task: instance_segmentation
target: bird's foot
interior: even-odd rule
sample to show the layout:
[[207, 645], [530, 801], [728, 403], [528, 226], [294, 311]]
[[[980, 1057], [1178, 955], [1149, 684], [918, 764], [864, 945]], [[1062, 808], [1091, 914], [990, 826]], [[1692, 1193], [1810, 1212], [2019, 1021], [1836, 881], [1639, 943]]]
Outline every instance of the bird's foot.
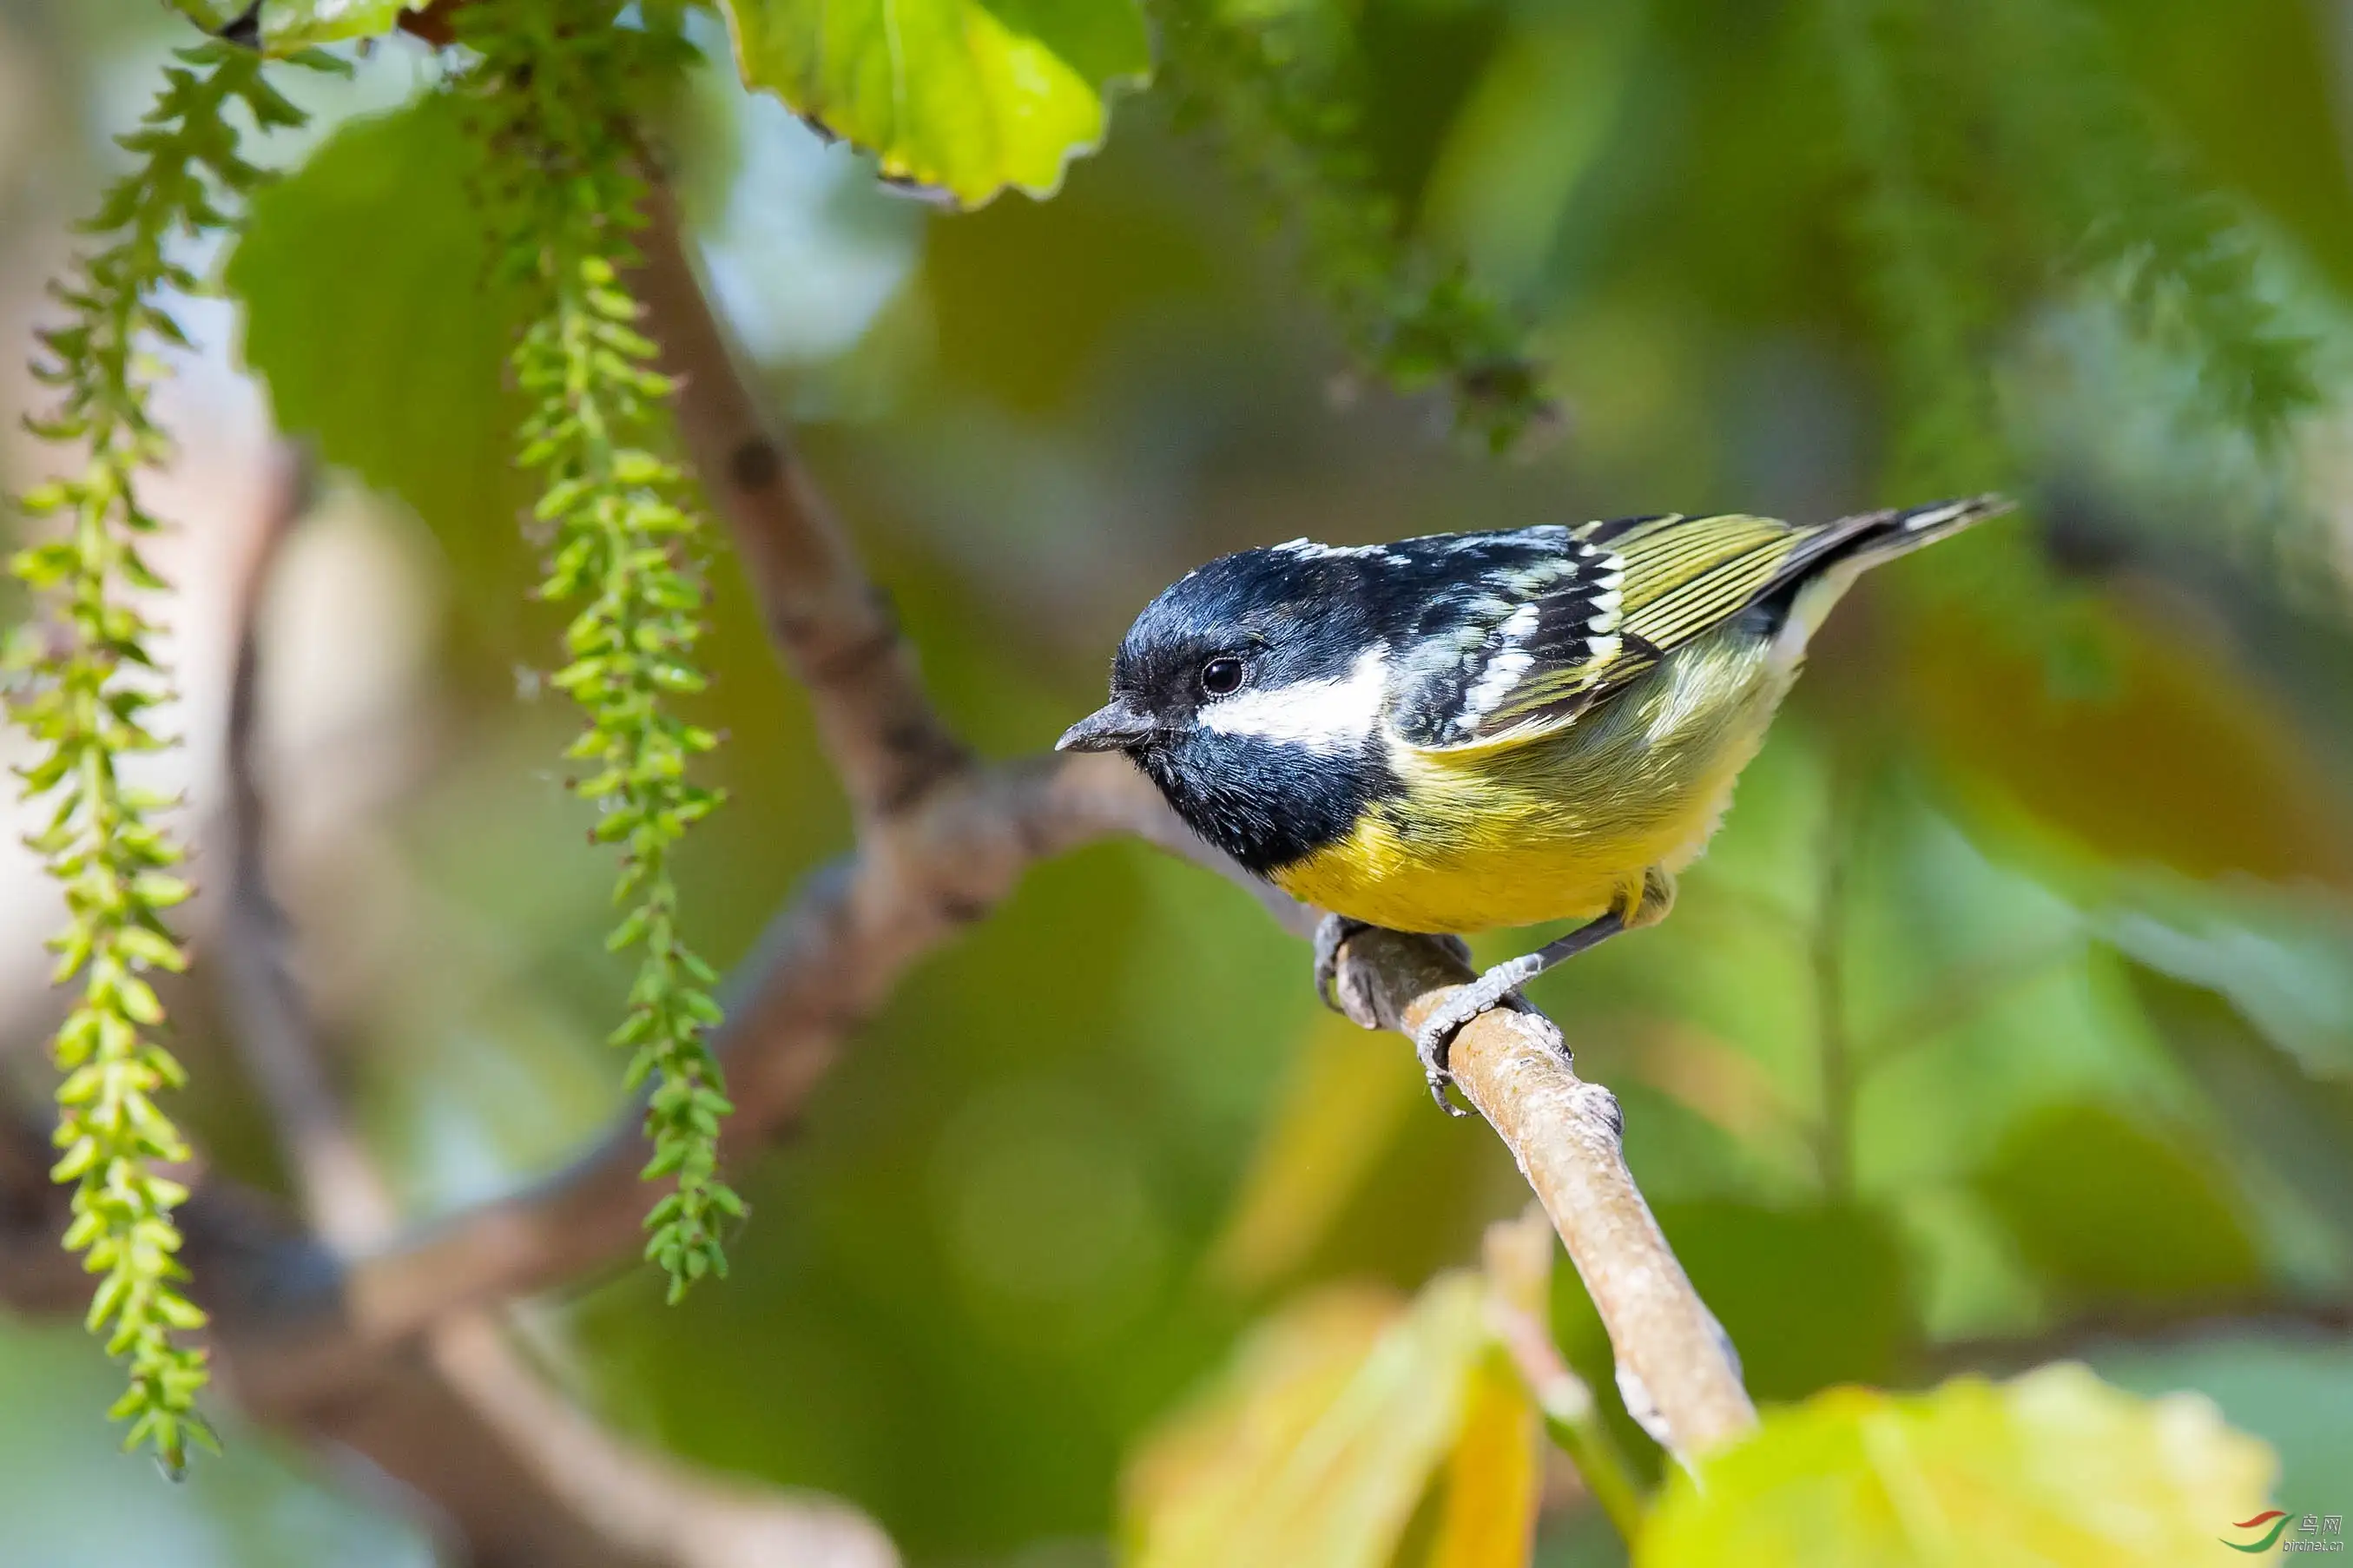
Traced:
[[1439, 1107], [1451, 1116], [1461, 1117], [1471, 1114], [1451, 1101], [1445, 1091], [1453, 1079], [1448, 1058], [1455, 1037], [1472, 1020], [1504, 1003], [1519, 987], [1543, 971], [1533, 954], [1493, 965], [1470, 984], [1458, 989], [1427, 1017], [1414, 1034], [1416, 1048], [1430, 1094]]
[[1369, 923], [1335, 914], [1325, 914], [1319, 924], [1314, 937], [1314, 975], [1316, 993], [1324, 1005], [1334, 1011], [1346, 1014], [1335, 996], [1339, 950], [1347, 941], [1362, 931], [1372, 929]]

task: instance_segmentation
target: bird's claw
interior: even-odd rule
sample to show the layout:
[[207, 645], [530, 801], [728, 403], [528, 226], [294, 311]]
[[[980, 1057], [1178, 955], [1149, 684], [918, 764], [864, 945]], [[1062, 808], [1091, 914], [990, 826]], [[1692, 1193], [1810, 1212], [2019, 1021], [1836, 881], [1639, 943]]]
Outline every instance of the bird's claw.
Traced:
[[1325, 1007], [1346, 1016], [1335, 994], [1339, 951], [1347, 941], [1363, 931], [1371, 929], [1368, 923], [1335, 914], [1326, 914], [1319, 923], [1314, 940], [1314, 977], [1317, 994]]
[[1447, 1086], [1454, 1081], [1450, 1064], [1451, 1048], [1460, 1031], [1476, 1017], [1494, 1009], [1514, 992], [1517, 976], [1511, 965], [1501, 965], [1454, 993], [1423, 1022], [1415, 1034], [1415, 1047], [1434, 1101], [1451, 1116], [1462, 1117], [1472, 1113], [1456, 1105], [1445, 1093]]

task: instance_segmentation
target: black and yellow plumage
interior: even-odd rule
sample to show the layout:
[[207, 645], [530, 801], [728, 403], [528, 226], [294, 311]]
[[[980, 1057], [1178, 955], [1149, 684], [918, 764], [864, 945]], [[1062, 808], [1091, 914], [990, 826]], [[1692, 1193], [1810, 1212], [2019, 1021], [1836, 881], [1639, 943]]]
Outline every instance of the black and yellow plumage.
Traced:
[[[1065, 747], [1126, 750], [1192, 826], [1258, 874], [1348, 922], [1453, 933], [1581, 916], [1590, 923], [1564, 942], [1490, 973], [1426, 1032], [1423, 1047], [1437, 1082], [1446, 1035], [1567, 952], [1665, 914], [1676, 872], [1704, 847], [1827, 611], [1860, 572], [2005, 510], [1990, 497], [1795, 525], [1753, 515], [1664, 515], [1338, 549], [1298, 542], [1220, 558], [1170, 586], [1137, 619], [1114, 662], [1112, 703], [1065, 735]], [[1328, 930], [1323, 963], [1345, 925]]]

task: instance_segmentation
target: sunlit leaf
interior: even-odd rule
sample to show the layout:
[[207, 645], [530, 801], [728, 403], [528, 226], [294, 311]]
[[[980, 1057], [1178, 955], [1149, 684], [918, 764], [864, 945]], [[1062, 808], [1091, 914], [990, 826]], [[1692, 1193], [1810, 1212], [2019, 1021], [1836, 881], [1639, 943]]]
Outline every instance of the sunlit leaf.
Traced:
[[1539, 1498], [1538, 1443], [1540, 1420], [1525, 1384], [1499, 1352], [1492, 1351], [1474, 1366], [1465, 1395], [1461, 1424], [1443, 1469], [1445, 1490], [1435, 1540], [1427, 1560], [1427, 1568], [1525, 1568], [1532, 1542]]
[[[2353, 1422], [2345, 1418], [2353, 1406], [2353, 1345], [2336, 1336], [2286, 1334], [2259, 1322], [2190, 1337], [2171, 1337], [2154, 1342], [2120, 1341], [2093, 1353], [2094, 1368], [2105, 1380], [2132, 1392], [2152, 1396], [2191, 1388], [2214, 1401], [2231, 1425], [2270, 1442], [2279, 1457], [2276, 1506], [2342, 1511], [2335, 1499], [2353, 1474]], [[2231, 1538], [2243, 1540], [2244, 1532], [2228, 1531]]]
[[1240, 1563], [1286, 1564], [1293, 1568], [1377, 1568], [1386, 1563], [1461, 1425], [1472, 1375], [1489, 1351], [1481, 1318], [1482, 1283], [1468, 1275], [1446, 1275], [1404, 1309], [1386, 1295], [1343, 1289], [1314, 1296], [1276, 1316], [1249, 1337], [1217, 1387], [1147, 1441], [1127, 1476], [1125, 1536], [1134, 1568], [1229, 1568]]
[[991, 5], [973, 0], [727, 0], [738, 59], [747, 85], [774, 91], [807, 120], [875, 153], [885, 179], [945, 193], [957, 205], [979, 205], [1008, 185], [1042, 197], [1058, 188], [1068, 159], [1098, 146], [1106, 132], [1109, 95], [1114, 85], [1148, 78], [1152, 57], [1141, 13], [1133, 0], [1022, 0]]
[[2232, 1523], [2263, 1510], [2276, 1464], [2266, 1446], [2225, 1426], [2212, 1405], [2192, 1394], [2145, 1401], [2108, 1387], [2081, 1365], [2061, 1363], [2000, 1385], [1964, 1377], [1920, 1396], [1842, 1388], [1767, 1415], [1757, 1434], [1704, 1461], [1697, 1479], [1676, 1475], [1635, 1555], [1639, 1568], [2194, 1568], [2228, 1559], [2217, 1542]]
[[279, 426], [315, 441], [322, 457], [408, 502], [433, 528], [459, 569], [451, 574], [460, 590], [495, 606], [512, 606], [528, 555], [511, 522], [528, 493], [510, 450], [521, 407], [506, 383], [503, 357], [518, 325], [502, 293], [491, 286], [491, 258], [480, 216], [464, 192], [481, 166], [459, 123], [459, 105], [437, 94], [392, 113], [346, 123], [290, 176], [259, 194], [227, 265], [227, 283], [243, 304], [243, 359], [268, 386]]

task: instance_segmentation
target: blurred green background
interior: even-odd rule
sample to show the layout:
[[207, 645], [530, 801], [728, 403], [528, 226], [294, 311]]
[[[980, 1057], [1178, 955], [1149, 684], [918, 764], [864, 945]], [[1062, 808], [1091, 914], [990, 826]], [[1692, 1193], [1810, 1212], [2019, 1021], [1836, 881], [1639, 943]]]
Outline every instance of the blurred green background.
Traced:
[[[674, 128], [714, 288], [905, 622], [950, 720], [991, 754], [1039, 749], [1096, 700], [1117, 635], [1157, 587], [1214, 552], [1304, 534], [1338, 542], [1681, 508], [1820, 516], [1947, 489], [2016, 488], [2024, 514], [1878, 575], [1843, 610], [1672, 921], [1549, 975], [1533, 992], [1626, 1108], [1630, 1163], [1765, 1402], [2081, 1357], [2130, 1390], [2200, 1389], [2280, 1454], [2279, 1505], [2342, 1513], [2353, 1496], [2353, 483], [2338, 379], [2353, 270], [2353, 10], [2320, 0], [1958, 6], [1894, 44], [1866, 7], [1736, 0], [1368, 0], [1352, 14], [1377, 188], [1527, 322], [1560, 417], [1505, 460], [1449, 437], [1444, 405], [1358, 374], [1282, 228], [1155, 95], [1119, 101], [1110, 142], [1056, 196], [952, 216], [877, 189], [858, 158], [707, 69]], [[922, 968], [823, 1086], [798, 1135], [751, 1168], [733, 1278], [674, 1309], [634, 1269], [531, 1307], [533, 1349], [615, 1423], [699, 1461], [851, 1499], [922, 1564], [1070, 1568], [1111, 1561], [1123, 1463], [1275, 1303], [1325, 1280], [1419, 1285], [1526, 1196], [1493, 1136], [1429, 1112], [1406, 1048], [1321, 1016], [1299, 948], [1219, 879], [1124, 844], [1041, 868], [1002, 911]], [[198, 827], [215, 801], [229, 542], [251, 525], [270, 408], [347, 467], [278, 582], [268, 617], [272, 773], [301, 956], [375, 1145], [419, 1218], [550, 1168], [617, 1110], [617, 1064], [599, 1047], [624, 978], [602, 951], [607, 873], [557, 776], [570, 715], [540, 690], [557, 623], [528, 599], [500, 318], [463, 192], [464, 142], [419, 94], [438, 69], [411, 40], [385, 41], [347, 83], [294, 83], [319, 116], [226, 272], [240, 301], [192, 309], [200, 344], [168, 399], [187, 449], [169, 485], [186, 747], [167, 763]], [[427, 1534], [362, 1476], [230, 1424], [228, 1458], [173, 1489], [111, 1449], [103, 1358], [70, 1325], [0, 1323], [0, 1562], [385, 1565], [429, 1561]], [[25, 342], [47, 276], [175, 35], [146, 5], [0, 2], [0, 336]], [[726, 962], [849, 827], [792, 689], [723, 556], [709, 651], [727, 807], [688, 840], [685, 905], [698, 946]], [[2191, 293], [2143, 309], [2088, 218], [2139, 198], [2094, 133], [2026, 110], [2110, 92], [2150, 110], [2167, 180], [2214, 193], [2208, 216], [2315, 388], [2272, 396]], [[280, 1183], [268, 1133], [222, 1042], [202, 963], [177, 994], [191, 1131], [225, 1169]], [[45, 1093], [37, 946], [49, 895], [23, 858], [0, 879], [6, 1082]], [[1540, 1562], [1622, 1562], [1590, 1503], [1555, 1489]], [[1611, 1404], [1606, 1342], [1567, 1269], [1554, 1310], [1569, 1357]], [[1872, 83], [1932, 90], [1931, 68], [1967, 79], [1895, 131], [1871, 120]]]

